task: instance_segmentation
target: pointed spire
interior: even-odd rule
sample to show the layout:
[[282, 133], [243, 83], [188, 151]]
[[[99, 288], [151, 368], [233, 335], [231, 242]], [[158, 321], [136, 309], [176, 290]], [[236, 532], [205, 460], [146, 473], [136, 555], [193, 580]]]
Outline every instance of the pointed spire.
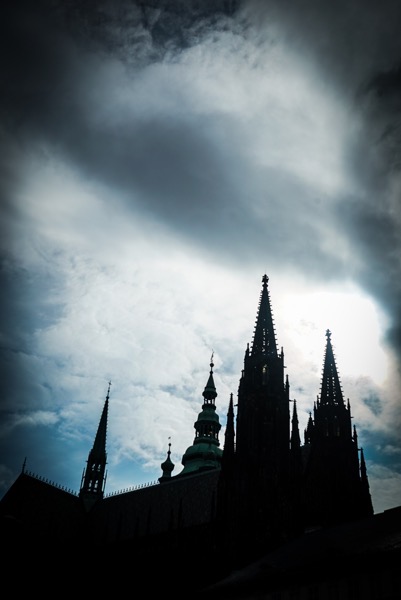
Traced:
[[314, 429], [314, 425], [312, 417], [312, 413], [310, 411], [307, 426], [304, 432], [304, 436], [305, 444], [310, 444], [312, 440]]
[[374, 510], [371, 496], [370, 492], [370, 488], [368, 478], [366, 465], [363, 450], [361, 447], [360, 451], [361, 455], [360, 462], [360, 473], [362, 488], [362, 509], [364, 514], [368, 516], [374, 514]]
[[360, 451], [361, 454], [360, 465], [361, 479], [363, 480], [367, 480], [367, 473], [366, 464], [364, 456], [363, 448], [361, 448]]
[[227, 416], [225, 435], [225, 440], [223, 452], [223, 462], [228, 458], [233, 456], [235, 451], [235, 437], [234, 416], [233, 399], [233, 395], [231, 392]]
[[272, 356], [277, 356], [277, 348], [272, 314], [268, 286], [268, 278], [266, 274], [262, 278], [262, 291], [261, 291], [257, 317], [254, 334], [251, 355], [253, 356], [261, 354]]
[[213, 369], [214, 365], [213, 360], [214, 352], [212, 351], [210, 362], [210, 371], [208, 380], [203, 392], [203, 396], [205, 400], [205, 404], [213, 404], [218, 394], [217, 393], [213, 377]]
[[291, 450], [293, 450], [300, 447], [301, 443], [300, 441], [298, 416], [297, 415], [296, 401], [294, 398], [293, 411], [292, 419], [291, 442]]
[[358, 438], [355, 424], [353, 427], [353, 440], [357, 447], [358, 442]]
[[105, 471], [107, 459], [106, 448], [107, 420], [111, 381], [109, 381], [107, 394], [105, 402], [93, 446], [88, 455], [87, 465], [82, 477], [80, 492], [80, 496], [84, 498], [87, 508], [90, 508], [94, 501], [98, 498], [102, 498], [103, 496], [105, 481]]
[[95, 456], [99, 459], [105, 459], [106, 455], [106, 445], [107, 425], [108, 411], [110, 392], [111, 381], [109, 381], [107, 393], [106, 398], [101, 417], [98, 428], [93, 447], [92, 451]]
[[[159, 479], [160, 484], [161, 483], [167, 480], [171, 479], [171, 474], [174, 469], [175, 466], [170, 457], [171, 453], [171, 442], [169, 442], [168, 445], [167, 457], [165, 461], [161, 464], [162, 471], [162, 475]], [[168, 439], [171, 440], [170, 436]]]
[[344, 404], [343, 396], [334, 355], [331, 340], [331, 333], [329, 329], [326, 329], [326, 336], [327, 339], [321, 386], [320, 403], [322, 405], [339, 405], [343, 406]]

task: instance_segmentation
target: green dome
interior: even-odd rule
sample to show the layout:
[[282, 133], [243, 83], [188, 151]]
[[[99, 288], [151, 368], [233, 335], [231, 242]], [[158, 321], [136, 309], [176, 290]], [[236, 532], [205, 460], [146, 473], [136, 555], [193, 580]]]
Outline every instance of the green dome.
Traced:
[[221, 457], [223, 452], [217, 445], [213, 443], [208, 441], [209, 442], [203, 442], [195, 443], [187, 449], [184, 455], [183, 459], [186, 457], [191, 457], [195, 455], [201, 456], [205, 458], [215, 458], [216, 455]]
[[198, 417], [198, 421], [212, 421], [218, 423], [219, 423], [219, 417], [215, 410], [215, 409], [208, 408], [204, 408], [199, 414]]
[[219, 468], [221, 467], [221, 460], [223, 452], [216, 444], [209, 441], [201, 442], [195, 443], [187, 449], [182, 459], [182, 463], [184, 468], [180, 475], [203, 470]]

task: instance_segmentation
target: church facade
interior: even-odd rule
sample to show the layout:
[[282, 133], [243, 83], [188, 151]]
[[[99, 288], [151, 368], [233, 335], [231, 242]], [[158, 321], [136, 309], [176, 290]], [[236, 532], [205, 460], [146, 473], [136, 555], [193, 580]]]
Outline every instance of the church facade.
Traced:
[[69, 572], [85, 574], [88, 555], [101, 570], [112, 559], [131, 564], [137, 581], [149, 567], [165, 582], [180, 578], [180, 572], [191, 580], [192, 589], [199, 589], [295, 539], [301, 538], [308, 532], [339, 526], [372, 517], [374, 513], [364, 457], [352, 419], [350, 402], [344, 399], [332, 346], [331, 332], [327, 330], [320, 393], [311, 409], [309, 420], [301, 440], [298, 421], [296, 401], [291, 401], [289, 378], [285, 375], [284, 352], [277, 345], [267, 276], [263, 275], [252, 345], [247, 346], [236, 399], [230, 394], [224, 440], [219, 439], [221, 426], [216, 409], [217, 392], [213, 376], [213, 355], [203, 395], [203, 403], [196, 422], [193, 443], [182, 456], [183, 470], [174, 476], [169, 446], [157, 484], [105, 497], [107, 451], [106, 446], [107, 421], [109, 405], [109, 387], [94, 442], [83, 473], [79, 494], [74, 494], [42, 480], [23, 469], [0, 503], [3, 539], [9, 546], [10, 562], [24, 555], [33, 557], [37, 548], [46, 548], [46, 559], [51, 562], [59, 551], [70, 549]]

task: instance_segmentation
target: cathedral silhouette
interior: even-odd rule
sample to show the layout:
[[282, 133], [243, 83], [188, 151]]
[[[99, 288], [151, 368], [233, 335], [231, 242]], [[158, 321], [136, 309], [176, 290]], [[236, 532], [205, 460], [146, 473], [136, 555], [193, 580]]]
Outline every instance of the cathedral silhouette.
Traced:
[[[221, 426], [216, 409], [213, 354], [203, 394], [203, 403], [194, 426], [195, 432], [193, 443], [182, 456], [182, 470], [174, 475], [170, 444], [157, 483], [105, 496], [107, 452], [106, 439], [110, 392], [109, 385], [97, 432], [83, 472], [79, 494], [71, 493], [30, 473], [24, 468], [0, 502], [2, 534], [8, 564], [32, 565], [31, 583], [39, 561], [63, 579], [64, 585], [86, 585], [85, 591], [103, 591], [103, 584], [136, 585], [186, 598], [207, 593], [209, 597], [226, 597], [287, 599], [320, 598], [370, 598], [368, 576], [386, 580], [386, 594], [371, 597], [392, 599], [391, 590], [401, 590], [397, 565], [400, 557], [400, 509], [374, 514], [363, 450], [359, 447], [356, 427], [352, 423], [350, 400], [344, 398], [332, 346], [331, 332], [327, 329], [320, 393], [313, 405], [301, 443], [296, 401], [290, 399], [289, 377], [285, 375], [284, 352], [277, 345], [267, 275], [263, 276], [252, 343], [246, 347], [236, 400], [232, 393], [227, 402], [227, 419], [223, 444], [219, 437]], [[377, 555], [389, 533], [398, 540], [382, 562]], [[343, 581], [352, 581], [355, 594], [345, 595]], [[338, 595], [321, 594], [329, 585]], [[308, 558], [313, 564], [300, 566], [299, 560]], [[343, 552], [351, 553], [348, 565]]]

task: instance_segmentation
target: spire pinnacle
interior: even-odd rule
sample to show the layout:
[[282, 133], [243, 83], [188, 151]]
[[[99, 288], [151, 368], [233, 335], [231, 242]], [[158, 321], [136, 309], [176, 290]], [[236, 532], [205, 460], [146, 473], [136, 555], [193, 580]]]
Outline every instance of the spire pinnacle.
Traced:
[[235, 435], [234, 416], [234, 412], [233, 395], [231, 392], [230, 396], [229, 405], [227, 415], [226, 427], [225, 434], [225, 439], [223, 451], [222, 462], [225, 469], [232, 470], [234, 466], [233, 459], [234, 461], [235, 447]]
[[344, 405], [343, 395], [339, 378], [331, 341], [331, 331], [327, 328], [325, 336], [327, 337], [321, 386], [320, 404], [325, 405]]
[[277, 356], [277, 348], [272, 313], [268, 288], [269, 277], [265, 274], [262, 278], [262, 289], [259, 302], [257, 318], [255, 327], [251, 354], [254, 356], [260, 354], [273, 356]]
[[299, 448], [301, 443], [300, 441], [299, 428], [299, 424], [296, 405], [296, 401], [294, 398], [293, 405], [292, 423], [291, 438], [291, 449]]
[[217, 393], [213, 377], [213, 373], [214, 361], [213, 363], [214, 352], [212, 351], [210, 362], [210, 368], [209, 377], [206, 385], [203, 392], [203, 396], [205, 400], [205, 404], [214, 404], [215, 398], [217, 397]]
[[[171, 453], [171, 443], [169, 440], [168, 446], [167, 457], [165, 461], [161, 464], [162, 471], [162, 475], [159, 479], [160, 484], [161, 483], [167, 480], [171, 479], [171, 474], [174, 469], [175, 466], [170, 457]], [[171, 436], [167, 439], [171, 440]]]

